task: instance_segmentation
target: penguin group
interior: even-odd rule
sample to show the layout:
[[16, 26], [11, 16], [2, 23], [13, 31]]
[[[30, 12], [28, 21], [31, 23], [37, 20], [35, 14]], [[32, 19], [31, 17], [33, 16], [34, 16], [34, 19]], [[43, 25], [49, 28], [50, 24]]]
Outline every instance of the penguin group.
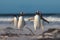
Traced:
[[25, 24], [24, 18], [23, 14], [24, 16], [23, 12], [20, 12], [20, 14], [18, 18], [16, 17], [15, 16], [13, 20], [14, 22], [14, 27], [18, 27], [17, 28], [22, 30]]
[[[33, 18], [34, 28], [35, 32], [39, 27], [39, 30], [41, 26], [42, 30], [44, 30], [43, 23], [42, 25], [42, 20], [48, 23], [50, 23], [48, 21], [43, 18], [41, 13], [38, 11], [36, 11], [34, 17]], [[15, 26], [19, 29], [23, 29], [25, 25], [24, 15], [23, 12], [21, 12], [19, 18], [18, 16], [18, 21], [16, 17], [14, 17], [14, 26]]]

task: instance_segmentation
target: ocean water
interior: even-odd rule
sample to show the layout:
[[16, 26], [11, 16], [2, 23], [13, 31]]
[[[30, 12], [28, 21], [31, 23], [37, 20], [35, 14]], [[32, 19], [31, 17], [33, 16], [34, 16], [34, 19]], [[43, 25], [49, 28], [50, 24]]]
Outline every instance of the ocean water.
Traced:
[[[44, 31], [48, 30], [50, 28], [55, 28], [60, 29], [60, 15], [59, 14], [55, 15], [50, 14], [52, 15], [47, 14], [49, 15], [43, 15], [44, 18], [49, 21], [49, 24], [43, 21]], [[23, 31], [21, 31], [22, 34], [30, 34], [31, 33], [26, 27], [30, 28], [34, 34], [38, 35], [42, 33], [42, 29], [40, 29], [42, 28], [38, 29], [35, 33], [33, 25], [33, 21], [29, 21], [28, 18], [33, 17], [35, 16], [30, 16], [32, 15], [28, 16], [24, 16], [25, 24], [25, 25], [23, 29]], [[7, 27], [11, 27], [15, 29], [16, 29], [18, 28], [14, 26], [13, 21], [12, 23], [13, 17], [11, 16], [6, 17], [8, 16], [4, 17], [6, 16], [0, 16], [0, 29], [5, 29]], [[15, 33], [20, 33], [19, 31]]]

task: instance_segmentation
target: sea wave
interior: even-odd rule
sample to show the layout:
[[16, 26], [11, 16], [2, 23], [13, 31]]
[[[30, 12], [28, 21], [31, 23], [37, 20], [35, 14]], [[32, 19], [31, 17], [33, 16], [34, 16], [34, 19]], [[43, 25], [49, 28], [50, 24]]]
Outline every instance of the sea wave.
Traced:
[[[60, 17], [57, 17], [49, 16], [47, 17], [43, 17], [47, 20], [53, 22], [60, 22]], [[5, 18], [1, 17], [0, 20], [1, 21], [12, 21], [14, 19], [12, 18]], [[25, 21], [29, 21], [29, 18], [31, 17], [25, 17], [24, 19]]]
[[[43, 18], [51, 22], [60, 22], [60, 17], [50, 16], [46, 17], [48, 16], [44, 17]], [[30, 21], [27, 19], [31, 19], [32, 17], [28, 18], [25, 18], [25, 21]], [[33, 21], [32, 19], [31, 21]]]
[[60, 21], [60, 17], [57, 17], [50, 16], [46, 17], [43, 17], [49, 21], [54, 22], [59, 22]]
[[12, 21], [14, 19], [12, 18], [0, 18], [0, 21]]

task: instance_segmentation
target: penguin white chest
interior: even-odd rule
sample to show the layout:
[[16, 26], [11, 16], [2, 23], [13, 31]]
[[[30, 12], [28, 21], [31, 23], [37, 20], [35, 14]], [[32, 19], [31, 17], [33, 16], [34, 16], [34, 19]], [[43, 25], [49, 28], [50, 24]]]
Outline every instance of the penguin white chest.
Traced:
[[36, 31], [36, 28], [40, 28], [40, 16], [39, 15], [35, 15], [34, 18], [34, 28]]
[[21, 16], [20, 15], [18, 22], [18, 27], [20, 30], [23, 26], [24, 28], [24, 18]]
[[21, 22], [25, 21], [24, 20], [22, 16], [20, 17], [19, 18], [20, 23]]
[[14, 20], [14, 26], [17, 26], [17, 18], [15, 16], [13, 20]]

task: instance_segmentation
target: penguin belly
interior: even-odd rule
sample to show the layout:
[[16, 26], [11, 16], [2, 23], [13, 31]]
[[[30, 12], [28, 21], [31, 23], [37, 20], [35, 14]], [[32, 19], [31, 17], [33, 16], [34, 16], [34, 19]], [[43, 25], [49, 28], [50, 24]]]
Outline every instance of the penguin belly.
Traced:
[[39, 15], [36, 15], [34, 18], [34, 29], [36, 32], [36, 29], [40, 29], [40, 24], [41, 26], [40, 22], [40, 18]]
[[24, 26], [24, 19], [21, 15], [21, 17], [19, 17], [18, 24], [18, 29], [22, 29]]
[[18, 26], [17, 25], [17, 18], [15, 16], [13, 20], [14, 20], [14, 27]]

